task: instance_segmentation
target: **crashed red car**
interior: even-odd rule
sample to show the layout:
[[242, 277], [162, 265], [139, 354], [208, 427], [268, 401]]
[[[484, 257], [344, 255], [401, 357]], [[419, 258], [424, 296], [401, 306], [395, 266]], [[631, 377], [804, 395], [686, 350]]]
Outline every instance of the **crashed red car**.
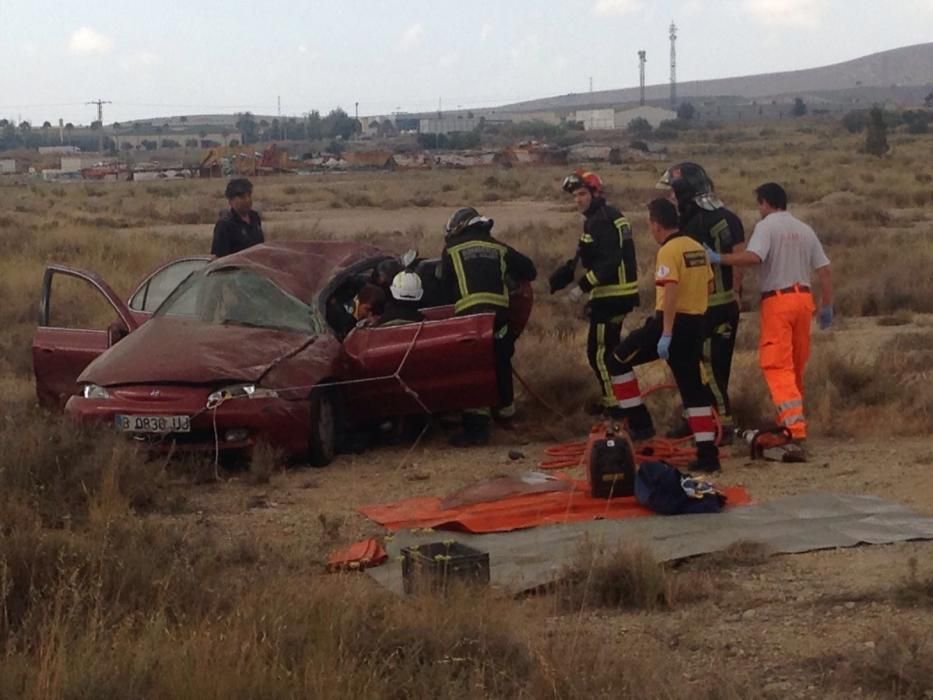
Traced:
[[[388, 417], [462, 410], [496, 404], [492, 313], [454, 318], [448, 304], [423, 309], [426, 322], [388, 326], [356, 327], [342, 340], [327, 323], [328, 304], [354, 281], [367, 277], [388, 254], [366, 244], [328, 241], [270, 243], [215, 260], [203, 257], [182, 258], [162, 266], [140, 284], [125, 303], [94, 273], [53, 265], [47, 267], [33, 352], [38, 398], [46, 406], [65, 404], [65, 411], [80, 422], [101, 422], [156, 447], [189, 450], [246, 451], [261, 440], [324, 466], [334, 457], [341, 425]], [[53, 284], [57, 275], [77, 276], [95, 287], [113, 307], [117, 319], [105, 330], [54, 328], [49, 323]], [[531, 289], [525, 284], [512, 293], [512, 311], [519, 331], [531, 311]], [[424, 261], [419, 269], [429, 291], [436, 261]]]

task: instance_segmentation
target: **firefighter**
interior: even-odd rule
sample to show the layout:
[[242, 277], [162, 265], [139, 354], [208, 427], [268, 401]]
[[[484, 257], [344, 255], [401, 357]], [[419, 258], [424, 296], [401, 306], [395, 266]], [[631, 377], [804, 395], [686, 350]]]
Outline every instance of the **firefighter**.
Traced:
[[624, 414], [633, 440], [654, 434], [652, 419], [643, 401], [633, 367], [661, 358], [667, 362], [673, 373], [697, 447], [697, 457], [688, 467], [689, 471], [713, 472], [720, 471], [712, 393], [704, 382], [701, 369], [703, 344], [705, 336], [705, 316], [713, 273], [703, 246], [680, 231], [677, 209], [668, 199], [656, 199], [649, 204], [649, 226], [653, 237], [660, 246], [655, 269], [656, 313], [640, 328], [629, 334], [610, 354], [609, 365], [617, 405]]
[[[583, 232], [579, 240], [575, 257], [556, 270], [549, 278], [551, 294], [569, 286], [568, 299], [578, 304], [584, 295], [588, 296], [587, 312], [589, 317], [589, 330], [587, 344], [587, 357], [600, 385], [602, 412], [607, 412], [613, 417], [620, 417], [606, 361], [607, 354], [619, 343], [623, 318], [639, 304], [636, 258], [631, 226], [625, 216], [604, 198], [602, 180], [595, 173], [579, 171], [564, 178], [561, 189], [573, 196], [577, 208], [584, 217]], [[574, 283], [578, 261], [582, 265], [583, 275]]]
[[[686, 162], [669, 168], [658, 183], [658, 188], [670, 188], [676, 200], [681, 230], [703, 245], [719, 253], [740, 252], [745, 249], [745, 232], [741, 219], [723, 205], [715, 193], [712, 181], [702, 167], [694, 163]], [[704, 343], [704, 363], [716, 403], [722, 427], [721, 444], [731, 444], [734, 438], [734, 427], [728, 391], [740, 313], [740, 302], [742, 283], [742, 270], [713, 264], [714, 282], [706, 315], [706, 339]], [[679, 434], [689, 434], [689, 427], [685, 430]]]
[[753, 230], [747, 250], [732, 254], [707, 251], [711, 261], [726, 266], [761, 265], [759, 280], [761, 295], [759, 361], [777, 411], [779, 423], [789, 430], [794, 439], [787, 447], [784, 461], [807, 461], [805, 445], [807, 430], [803, 402], [803, 375], [809, 355], [811, 318], [815, 309], [810, 283], [811, 271], [816, 270], [820, 283], [822, 304], [818, 317], [821, 329], [829, 329], [833, 319], [833, 300], [830, 261], [813, 229], [787, 212], [787, 193], [778, 183], [765, 183], [755, 190], [761, 219]]
[[[493, 220], [482, 216], [473, 208], [460, 208], [451, 215], [445, 227], [445, 246], [443, 250], [439, 277], [454, 301], [455, 316], [491, 312], [495, 314], [494, 330], [495, 338], [494, 346], [499, 400], [497, 416], [505, 421], [511, 419], [515, 413], [511, 365], [515, 338], [509, 326], [509, 282], [533, 281], [537, 274], [533, 262], [527, 257], [492, 237]], [[489, 440], [490, 409], [476, 409], [463, 414], [463, 431], [449, 438], [452, 445], [462, 447], [487, 444]]]
[[226, 184], [225, 196], [229, 204], [229, 209], [221, 215], [214, 228], [211, 250], [211, 255], [219, 257], [235, 253], [265, 241], [259, 214], [252, 209], [252, 183], [247, 178], [233, 178]]

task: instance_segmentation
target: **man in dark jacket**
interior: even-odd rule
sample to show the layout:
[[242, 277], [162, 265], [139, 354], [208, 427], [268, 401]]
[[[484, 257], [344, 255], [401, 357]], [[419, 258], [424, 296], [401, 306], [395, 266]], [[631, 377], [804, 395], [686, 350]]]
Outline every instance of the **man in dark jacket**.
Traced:
[[225, 195], [229, 203], [230, 207], [219, 219], [214, 228], [211, 254], [220, 257], [232, 254], [264, 242], [260, 216], [252, 207], [252, 184], [247, 178], [236, 178], [229, 181], [225, 190]]
[[[590, 325], [587, 344], [587, 357], [600, 385], [602, 410], [619, 419], [621, 414], [606, 361], [607, 355], [619, 344], [622, 322], [626, 314], [639, 305], [636, 257], [631, 227], [624, 215], [604, 198], [602, 181], [595, 173], [579, 171], [564, 178], [562, 189], [573, 195], [576, 206], [585, 218], [582, 235], [579, 239], [576, 256], [555, 271], [550, 278], [550, 289], [552, 294], [570, 285], [569, 299], [578, 304], [585, 294], [589, 296], [588, 311]], [[576, 266], [580, 261], [585, 274], [574, 284]]]
[[[690, 237], [719, 254], [738, 253], [745, 249], [745, 235], [744, 226], [738, 216], [724, 206], [715, 193], [712, 181], [702, 167], [694, 163], [684, 162], [669, 168], [658, 183], [658, 188], [670, 188], [676, 200], [681, 230]], [[705, 317], [706, 323], [706, 337], [703, 349], [703, 360], [711, 377], [710, 386], [714, 396], [722, 428], [721, 442], [728, 445], [733, 441], [734, 426], [728, 393], [732, 361], [740, 315], [739, 299], [741, 295], [742, 269], [713, 264], [714, 280]], [[682, 429], [681, 434], [690, 434]]]
[[[537, 274], [533, 262], [527, 257], [492, 237], [493, 220], [480, 216], [474, 208], [461, 208], [452, 214], [445, 228], [445, 247], [442, 254], [440, 277], [454, 301], [455, 316], [491, 312], [495, 314], [495, 354], [499, 400], [497, 415], [507, 421], [515, 415], [511, 362], [515, 339], [509, 325], [509, 283], [533, 281]], [[450, 438], [451, 445], [464, 447], [489, 443], [490, 412], [487, 408], [464, 412], [463, 431]]]

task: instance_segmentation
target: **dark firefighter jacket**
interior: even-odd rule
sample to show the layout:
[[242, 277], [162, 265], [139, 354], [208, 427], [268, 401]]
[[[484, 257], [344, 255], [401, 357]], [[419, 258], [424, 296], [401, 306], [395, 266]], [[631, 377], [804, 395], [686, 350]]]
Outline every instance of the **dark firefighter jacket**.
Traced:
[[508, 281], [533, 281], [537, 273], [533, 262], [523, 254], [491, 237], [486, 229], [475, 225], [456, 236], [448, 238], [442, 256], [440, 277], [454, 301], [456, 315], [494, 311], [499, 322], [505, 320], [509, 306], [509, 294]]
[[[692, 238], [721, 254], [733, 252], [734, 246], [745, 241], [744, 227], [738, 216], [723, 206], [711, 212], [693, 206], [682, 219], [682, 230]], [[735, 302], [732, 266], [713, 265], [714, 287], [709, 296], [709, 303], [711, 307]]]
[[639, 304], [636, 257], [631, 227], [628, 221], [620, 211], [599, 197], [594, 197], [591, 205], [585, 213], [584, 230], [578, 245], [578, 256], [586, 272], [578, 283], [583, 292], [589, 292], [590, 300], [594, 302], [606, 299], [621, 301], [630, 310]]

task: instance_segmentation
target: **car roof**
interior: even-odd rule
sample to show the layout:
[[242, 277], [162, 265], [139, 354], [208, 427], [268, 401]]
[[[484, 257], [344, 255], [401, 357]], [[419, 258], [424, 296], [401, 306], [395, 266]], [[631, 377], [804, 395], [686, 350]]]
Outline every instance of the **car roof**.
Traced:
[[207, 273], [225, 269], [249, 269], [269, 278], [284, 290], [310, 304], [318, 294], [344, 269], [363, 260], [385, 253], [373, 245], [350, 241], [309, 241], [283, 242], [275, 241], [254, 246], [234, 254], [217, 259], [204, 268]]

